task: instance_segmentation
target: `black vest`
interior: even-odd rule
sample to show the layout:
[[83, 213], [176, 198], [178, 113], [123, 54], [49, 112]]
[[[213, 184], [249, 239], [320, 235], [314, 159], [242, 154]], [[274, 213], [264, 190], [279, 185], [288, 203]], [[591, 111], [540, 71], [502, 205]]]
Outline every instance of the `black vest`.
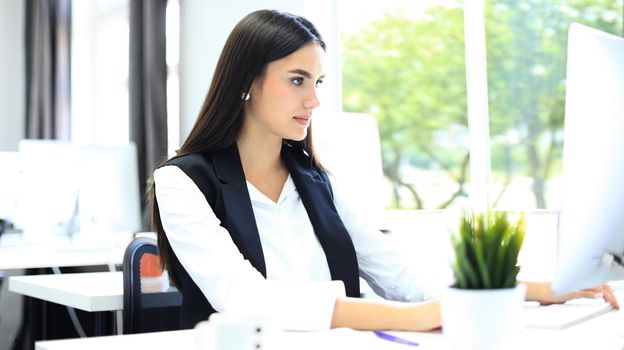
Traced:
[[[243, 256], [266, 278], [266, 268], [260, 239], [237, 147], [234, 145], [221, 151], [207, 154], [191, 154], [172, 159], [165, 164], [177, 166], [194, 181], [221, 222], [222, 226], [228, 230], [233, 241]], [[332, 279], [344, 281], [347, 296], [360, 297], [358, 265], [355, 250], [351, 239], [335, 207], [330, 182], [325, 174], [312, 165], [310, 158], [302, 151], [284, 143], [281, 154], [304, 205], [317, 237], [325, 253]], [[183, 298], [180, 319], [180, 329], [192, 328], [199, 322], [206, 319], [215, 311], [203, 294], [174, 255], [172, 260], [175, 272], [180, 282], [179, 288]], [[217, 266], [206, 266], [205, 268], [220, 268]]]

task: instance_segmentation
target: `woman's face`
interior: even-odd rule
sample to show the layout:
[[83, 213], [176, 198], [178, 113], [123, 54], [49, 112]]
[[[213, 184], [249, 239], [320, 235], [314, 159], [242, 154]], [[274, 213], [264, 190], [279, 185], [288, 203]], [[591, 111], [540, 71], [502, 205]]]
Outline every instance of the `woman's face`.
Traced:
[[246, 131], [266, 133], [267, 137], [275, 136], [280, 139], [286, 139], [299, 141], [305, 139], [312, 116], [312, 110], [320, 105], [317, 94], [317, 89], [324, 76], [322, 61], [325, 53], [318, 43], [312, 43], [302, 47], [290, 55], [278, 60], [269, 63], [264, 74], [253, 82], [250, 92], [251, 97], [247, 102], [245, 108], [245, 127]]

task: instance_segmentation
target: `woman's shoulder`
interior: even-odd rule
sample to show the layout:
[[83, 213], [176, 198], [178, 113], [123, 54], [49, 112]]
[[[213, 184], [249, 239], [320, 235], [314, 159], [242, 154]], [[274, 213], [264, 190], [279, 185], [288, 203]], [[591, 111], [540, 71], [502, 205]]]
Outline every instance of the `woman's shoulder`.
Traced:
[[218, 187], [218, 182], [210, 154], [198, 153], [190, 153], [171, 158], [154, 171], [154, 182], [158, 185], [178, 189], [183, 188], [189, 190], [194, 190], [199, 189], [205, 196], [208, 192], [212, 198]]
[[175, 165], [183, 169], [207, 165], [212, 168], [213, 164], [220, 162], [227, 162], [232, 161], [238, 158], [238, 151], [235, 143], [222, 149], [211, 151], [199, 151], [186, 153], [179, 155], [177, 155], [168, 160], [160, 166]]
[[171, 158], [161, 165], [162, 166], [174, 165], [180, 167], [191, 166], [197, 163], [209, 161], [209, 157], [206, 157], [206, 154], [198, 153], [189, 153], [182, 155], [177, 155]]
[[168, 160], [159, 167], [155, 172], [163, 172], [163, 170], [167, 170], [173, 168], [177, 168], [175, 172], [180, 173], [180, 171], [193, 180], [195, 183], [200, 182], [204, 182], [208, 179], [214, 178], [215, 174], [211, 153], [189, 153], [182, 155], [176, 156]]

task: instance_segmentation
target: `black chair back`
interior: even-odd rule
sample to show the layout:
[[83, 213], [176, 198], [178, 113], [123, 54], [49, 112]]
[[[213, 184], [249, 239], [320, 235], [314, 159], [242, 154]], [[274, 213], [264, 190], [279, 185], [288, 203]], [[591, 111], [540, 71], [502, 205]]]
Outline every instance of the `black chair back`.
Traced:
[[158, 257], [157, 244], [155, 239], [144, 237], [137, 237], [129, 244], [125, 251], [123, 262], [124, 305], [123, 310], [123, 334], [129, 334], [179, 329], [179, 316], [181, 305], [181, 294], [174, 288], [169, 286], [169, 279], [162, 275]]
[[[4, 273], [1, 270], [0, 273], [0, 291], [2, 291], [2, 287], [5, 277]], [[1, 319], [0, 321], [1, 323]]]

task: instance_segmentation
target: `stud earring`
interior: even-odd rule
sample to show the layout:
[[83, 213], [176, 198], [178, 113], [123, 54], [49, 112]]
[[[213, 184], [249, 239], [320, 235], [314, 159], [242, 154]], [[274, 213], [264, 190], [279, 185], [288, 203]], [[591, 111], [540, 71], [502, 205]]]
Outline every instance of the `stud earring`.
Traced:
[[241, 99], [245, 100], [243, 101], [248, 101], [250, 98], [250, 93], [248, 92], [243, 92], [241, 96]]

